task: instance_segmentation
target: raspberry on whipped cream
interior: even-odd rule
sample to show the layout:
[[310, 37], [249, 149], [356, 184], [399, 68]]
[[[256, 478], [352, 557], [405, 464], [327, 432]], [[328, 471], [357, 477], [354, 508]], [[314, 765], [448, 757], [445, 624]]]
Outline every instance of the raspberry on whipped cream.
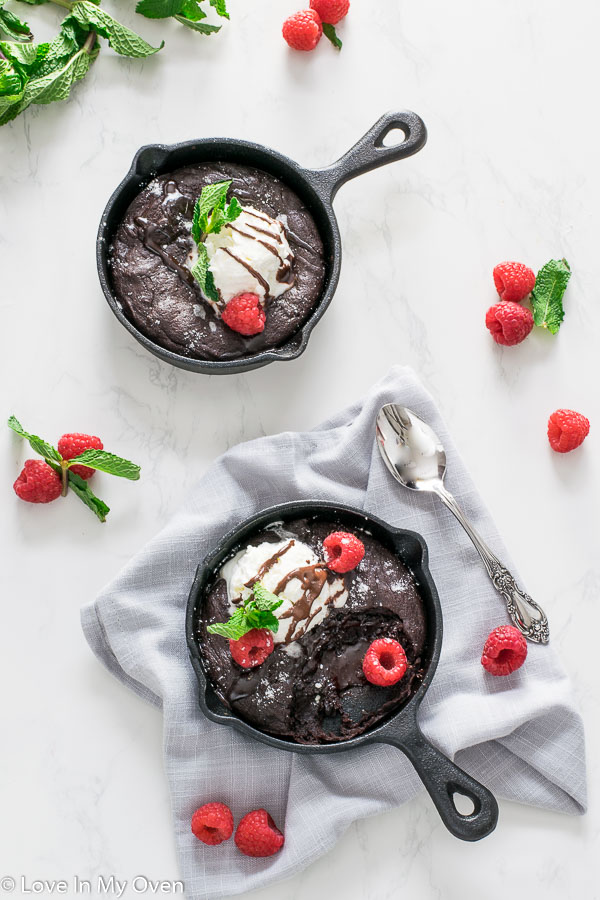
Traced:
[[283, 598], [284, 602], [274, 613], [280, 621], [279, 629], [273, 636], [275, 643], [289, 644], [323, 621], [331, 608], [339, 608], [347, 602], [348, 596], [343, 579], [331, 572], [308, 545], [294, 538], [273, 542], [264, 542], [247, 548], [236, 555], [223, 567], [221, 574], [227, 583], [231, 612], [235, 610], [236, 602], [249, 596], [254, 582], [259, 581], [268, 590]]
[[[293, 267], [294, 255], [289, 245], [283, 223], [250, 206], [244, 206], [240, 215], [230, 224], [223, 227], [219, 232], [209, 234], [205, 240], [210, 269], [223, 306], [240, 293], [256, 293], [263, 307], [269, 299], [276, 298], [292, 287], [294, 282]], [[195, 246], [188, 258], [188, 266], [193, 267], [197, 254]]]

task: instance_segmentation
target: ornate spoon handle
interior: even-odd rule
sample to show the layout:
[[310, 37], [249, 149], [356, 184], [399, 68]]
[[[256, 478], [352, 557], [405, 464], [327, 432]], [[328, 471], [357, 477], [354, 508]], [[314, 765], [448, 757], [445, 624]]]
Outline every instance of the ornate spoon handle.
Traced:
[[546, 644], [549, 640], [549, 628], [547, 618], [540, 606], [527, 594], [521, 590], [512, 575], [489, 548], [465, 517], [453, 496], [451, 495], [441, 483], [436, 492], [467, 533], [481, 557], [492, 583], [505, 600], [509, 616], [515, 625], [528, 640]]

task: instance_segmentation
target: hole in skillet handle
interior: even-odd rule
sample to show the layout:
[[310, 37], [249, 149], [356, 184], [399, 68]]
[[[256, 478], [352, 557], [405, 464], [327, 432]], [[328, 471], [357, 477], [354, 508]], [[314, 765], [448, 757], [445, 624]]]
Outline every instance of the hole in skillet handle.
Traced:
[[481, 801], [477, 798], [466, 794], [461, 791], [458, 785], [448, 784], [449, 795], [458, 815], [464, 818], [468, 818], [478, 814], [481, 808]]
[[404, 125], [400, 124], [396, 125], [392, 124], [386, 129], [374, 143], [374, 146], [379, 148], [382, 147], [388, 148], [401, 146], [409, 137], [409, 129]]

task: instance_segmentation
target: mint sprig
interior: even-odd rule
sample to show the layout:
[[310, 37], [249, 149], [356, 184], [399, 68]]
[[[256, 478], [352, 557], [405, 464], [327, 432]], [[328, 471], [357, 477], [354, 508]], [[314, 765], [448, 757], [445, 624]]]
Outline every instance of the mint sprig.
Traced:
[[570, 267], [566, 259], [557, 260], [553, 259], [544, 265], [537, 274], [535, 285], [531, 295], [534, 323], [538, 326], [544, 327], [553, 334], [557, 333], [564, 318], [563, 298], [571, 273]]
[[140, 477], [140, 469], [138, 465], [116, 455], [102, 450], [93, 449], [87, 450], [69, 460], [64, 459], [57, 449], [40, 437], [27, 432], [13, 414], [8, 420], [7, 424], [14, 432], [27, 441], [33, 450], [39, 455], [62, 477], [64, 497], [70, 488], [87, 507], [91, 509], [101, 522], [105, 522], [110, 507], [92, 492], [87, 481], [71, 470], [73, 465], [84, 465], [102, 472], [137, 481]]
[[[102, 38], [120, 55], [132, 58], [146, 58], [158, 52], [164, 45], [164, 40], [157, 48], [119, 22], [99, 5], [99, 0], [21, 0], [31, 6], [52, 3], [68, 11], [57, 35], [51, 42], [31, 43], [33, 36], [28, 24], [3, 7], [6, 0], [0, 0], [0, 126], [9, 122], [33, 104], [46, 104], [67, 98], [76, 82], [85, 77], [100, 51]], [[201, 21], [207, 16], [200, 5], [207, 0], [141, 0], [139, 12], [153, 18], [172, 17], [195, 30], [208, 34], [219, 30], [219, 26], [208, 25]], [[229, 17], [223, 0], [208, 0], [219, 16]], [[30, 52], [22, 53], [22, 47], [27, 47]]]
[[279, 621], [273, 613], [283, 602], [283, 598], [279, 597], [266, 589], [259, 581], [253, 585], [252, 593], [234, 612], [228, 621], [224, 623], [217, 623], [207, 626], [207, 631], [212, 634], [216, 634], [232, 640], [238, 640], [249, 631], [257, 628], [261, 629], [265, 628], [277, 633], [279, 625]]
[[5, 36], [11, 41], [22, 42], [32, 41], [33, 35], [27, 23], [22, 21], [15, 15], [11, 11], [4, 9], [4, 0], [0, 0], [0, 37]]
[[219, 304], [220, 300], [209, 265], [208, 254], [204, 242], [207, 235], [213, 233], [218, 233], [221, 228], [237, 219], [242, 211], [242, 207], [237, 198], [232, 196], [231, 202], [227, 203], [227, 193], [232, 183], [231, 179], [220, 182], [215, 182], [205, 186], [195, 205], [192, 220], [191, 234], [197, 246], [198, 252], [198, 259], [190, 271], [205, 296], [215, 304]]
[[[202, 20], [206, 19], [207, 15], [200, 4], [204, 0], [139, 0], [135, 11], [148, 18], [162, 19], [171, 17], [184, 26], [203, 34], [209, 35], [220, 31], [221, 26], [206, 23]], [[209, 0], [210, 6], [214, 8], [219, 16], [229, 19], [225, 0]]]

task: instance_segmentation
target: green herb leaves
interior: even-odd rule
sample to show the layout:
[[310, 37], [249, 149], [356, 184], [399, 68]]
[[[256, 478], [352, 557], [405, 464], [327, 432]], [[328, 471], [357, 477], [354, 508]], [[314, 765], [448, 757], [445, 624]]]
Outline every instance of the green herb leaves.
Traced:
[[62, 458], [58, 451], [46, 441], [39, 437], [26, 432], [14, 415], [9, 417], [7, 425], [20, 436], [27, 440], [34, 451], [48, 462], [61, 462]]
[[565, 259], [551, 260], [542, 267], [538, 273], [532, 295], [532, 303], [534, 323], [547, 329], [553, 334], [557, 333], [564, 318], [563, 298], [571, 273], [569, 265]]
[[208, 254], [204, 242], [205, 237], [211, 233], [218, 233], [222, 227], [232, 222], [240, 215], [243, 208], [235, 196], [228, 204], [226, 200], [232, 181], [228, 180], [221, 182], [215, 182], [204, 187], [199, 198], [196, 202], [193, 214], [191, 233], [198, 250], [198, 258], [191, 271], [206, 298], [218, 305], [220, 301], [209, 266]]
[[[203, 34], [211, 34], [220, 31], [220, 26], [205, 23], [203, 20], [207, 18], [206, 12], [202, 8], [200, 4], [204, 0], [139, 0], [135, 11], [146, 17], [158, 19], [172, 17], [181, 24]], [[214, 8], [219, 16], [229, 19], [225, 0], [209, 0], [210, 6]]]
[[103, 523], [109, 511], [109, 507], [91, 491], [87, 481], [71, 470], [73, 465], [84, 465], [90, 468], [130, 480], [138, 480], [140, 476], [140, 466], [104, 450], [90, 449], [69, 460], [65, 460], [56, 448], [43, 439], [25, 431], [15, 416], [10, 416], [7, 423], [9, 427], [28, 442], [33, 450], [41, 456], [56, 471], [62, 476], [64, 496], [70, 488]]
[[260, 582], [256, 582], [253, 586], [251, 595], [235, 611], [226, 623], [217, 623], [207, 626], [208, 633], [220, 635], [231, 640], [237, 640], [249, 631], [256, 628], [266, 628], [276, 633], [278, 630], [279, 622], [273, 611], [283, 604], [283, 599], [268, 591]]
[[[45, 104], [67, 98], [73, 86], [87, 74], [100, 49], [99, 39], [105, 39], [117, 54], [132, 58], [146, 58], [156, 53], [164, 46], [164, 42], [155, 47], [107, 13], [96, 0], [52, 0], [57, 4], [67, 9], [68, 13], [61, 24], [60, 32], [51, 42], [32, 44], [33, 36], [28, 25], [3, 7], [5, 0], [0, 0], [0, 125], [8, 123], [32, 104]], [[148, 18], [163, 18], [172, 17], [194, 30], [207, 34], [218, 31], [220, 26], [204, 23], [207, 16], [201, 5], [205, 0], [140, 0], [136, 10]], [[224, 0], [208, 0], [209, 4], [220, 17], [229, 18]], [[22, 0], [34, 6], [49, 0]]]
[[221, 182], [216, 182], [203, 187], [200, 197], [195, 204], [192, 223], [192, 236], [197, 244], [201, 243], [209, 233], [218, 233], [223, 226], [232, 222], [240, 215], [242, 208], [237, 198], [233, 197], [229, 204], [226, 203], [226, 195], [233, 181], [229, 180]]
[[11, 41], [31, 41], [33, 36], [27, 23], [21, 21], [18, 17], [8, 10], [4, 9], [4, 0], [0, 0], [0, 37], [5, 36]]
[[118, 22], [101, 8], [88, 0], [78, 0], [72, 5], [71, 18], [82, 26], [94, 29], [99, 35], [108, 40], [109, 45], [119, 54], [127, 57], [142, 58], [152, 55], [164, 47], [164, 41], [157, 47], [153, 47], [138, 35]]

